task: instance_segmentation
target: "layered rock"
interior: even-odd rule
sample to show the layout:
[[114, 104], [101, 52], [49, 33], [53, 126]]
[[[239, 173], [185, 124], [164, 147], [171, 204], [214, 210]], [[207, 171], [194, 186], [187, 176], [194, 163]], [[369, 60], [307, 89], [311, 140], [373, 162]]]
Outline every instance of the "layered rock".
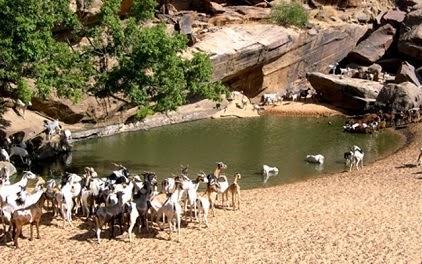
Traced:
[[324, 30], [310, 34], [306, 32], [297, 32], [280, 26], [265, 24], [243, 24], [227, 26], [215, 32], [207, 34], [201, 41], [194, 45], [193, 50], [206, 52], [210, 55], [214, 68], [214, 79], [222, 80], [234, 90], [243, 91], [248, 97], [255, 97], [265, 90], [269, 92], [289, 89], [292, 82], [305, 76], [306, 72], [313, 71], [328, 71], [328, 66], [343, 59], [355, 46], [357, 42], [367, 31], [367, 27], [356, 25], [344, 25]]
[[398, 83], [406, 82], [408, 81], [418, 86], [420, 85], [420, 80], [419, 82], [420, 77], [413, 66], [407, 62], [403, 62], [395, 78], [395, 82]]
[[378, 82], [368, 80], [358, 79], [335, 75], [329, 75], [316, 72], [307, 74], [307, 79], [320, 96], [321, 99], [335, 106], [348, 110], [362, 112], [368, 109], [375, 101], [383, 85]]
[[112, 98], [104, 99], [98, 99], [93, 96], [88, 96], [76, 104], [69, 99], [59, 98], [55, 96], [51, 96], [47, 99], [33, 98], [31, 109], [43, 113], [51, 118], [57, 119], [68, 124], [74, 124], [79, 122], [94, 123], [98, 120], [111, 116], [123, 106], [127, 103]]
[[358, 46], [350, 53], [350, 57], [355, 60], [364, 64], [370, 64], [374, 63], [380, 59], [386, 52], [390, 47], [393, 42], [394, 36], [396, 32], [395, 28], [389, 24], [386, 24], [375, 31], [367, 38], [358, 44]]
[[404, 11], [398, 10], [388, 10], [382, 17], [381, 22], [385, 24], [391, 24], [398, 25], [402, 22], [403, 22], [406, 16], [406, 14]]
[[377, 98], [377, 102], [390, 110], [397, 111], [403, 111], [409, 109], [415, 108], [419, 108], [422, 104], [422, 88], [417, 86], [410, 82], [405, 82], [400, 84], [393, 84], [391, 83], [384, 86], [381, 90]]
[[413, 11], [408, 14], [404, 22], [404, 26], [402, 28], [400, 32], [400, 37], [398, 45], [399, 51], [404, 54], [418, 61], [422, 61], [422, 3], [420, 7]]

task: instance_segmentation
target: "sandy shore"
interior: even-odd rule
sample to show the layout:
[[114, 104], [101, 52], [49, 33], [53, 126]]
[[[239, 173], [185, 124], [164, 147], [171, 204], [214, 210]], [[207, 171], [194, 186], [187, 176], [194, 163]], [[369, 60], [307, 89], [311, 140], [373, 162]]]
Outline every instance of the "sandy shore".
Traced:
[[[0, 258], [8, 263], [40, 263], [45, 261], [49, 263], [197, 263], [381, 263], [422, 263], [422, 180], [418, 180], [416, 176], [422, 176], [422, 167], [417, 168], [410, 165], [415, 162], [422, 139], [422, 127], [421, 123], [411, 129], [415, 134], [414, 141], [397, 153], [372, 165], [366, 166], [363, 170], [350, 173], [341, 173], [297, 183], [264, 189], [242, 191], [241, 211], [216, 210], [216, 217], [210, 217], [210, 227], [199, 229], [197, 224], [190, 223], [182, 229], [182, 243], [167, 240], [167, 233], [155, 231], [150, 236], [139, 235], [131, 245], [126, 234], [120, 236], [115, 240], [104, 240], [100, 246], [95, 241], [92, 223], [75, 220], [76, 227], [63, 229], [58, 219], [52, 219], [50, 214], [44, 215], [44, 224], [41, 228], [41, 240], [30, 241], [26, 239], [20, 239], [21, 249], [16, 250], [11, 244], [0, 244]], [[29, 236], [29, 226], [24, 229], [24, 235]]]
[[343, 115], [343, 113], [338, 109], [332, 106], [319, 103], [318, 104], [312, 103], [296, 102], [288, 101], [284, 101], [274, 106], [265, 106], [265, 113], [274, 115], [295, 116], [326, 116]]

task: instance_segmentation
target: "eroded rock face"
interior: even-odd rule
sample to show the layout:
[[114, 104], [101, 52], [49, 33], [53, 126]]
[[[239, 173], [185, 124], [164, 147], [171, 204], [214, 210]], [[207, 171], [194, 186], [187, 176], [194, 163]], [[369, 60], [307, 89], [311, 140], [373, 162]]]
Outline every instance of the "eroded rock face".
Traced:
[[320, 95], [322, 100], [341, 108], [348, 110], [357, 111], [361, 112], [367, 110], [370, 105], [374, 102], [383, 86], [381, 83], [373, 81], [352, 78], [336, 75], [330, 75], [317, 72], [312, 72], [307, 75], [308, 80], [312, 86]]
[[419, 108], [422, 103], [422, 89], [410, 82], [405, 82], [400, 84], [388, 84], [383, 87], [380, 92], [377, 98], [377, 102], [383, 105], [391, 110], [398, 111], [402, 111], [413, 108]]
[[380, 59], [386, 52], [390, 47], [393, 42], [393, 39], [396, 32], [395, 28], [389, 24], [386, 24], [375, 31], [366, 39], [359, 43], [357, 47], [350, 53], [350, 57], [355, 60], [362, 63], [366, 64], [370, 64], [374, 63]]
[[74, 124], [80, 122], [84, 122], [95, 123], [99, 119], [112, 116], [116, 111], [126, 104], [115, 99], [107, 100], [97, 99], [92, 96], [88, 96], [76, 104], [70, 100], [53, 96], [51, 96], [45, 100], [38, 98], [32, 98], [32, 109], [45, 114], [54, 119], [58, 119], [62, 122], [69, 124]]
[[404, 11], [398, 10], [388, 10], [382, 17], [381, 22], [385, 24], [391, 24], [398, 25], [402, 22], [403, 22], [406, 16], [406, 14]]
[[317, 4], [326, 5], [335, 5], [341, 7], [357, 7], [362, 5], [363, 4], [367, 4], [360, 0], [311, 0], [308, 2], [310, 2], [314, 5], [319, 5]]
[[366, 26], [352, 25], [346, 25], [328, 29], [311, 34], [306, 32], [300, 33], [275, 25], [263, 24], [244, 24], [227, 26], [216, 32], [206, 34], [203, 40], [194, 45], [193, 49], [205, 52], [209, 54], [214, 67], [214, 79], [222, 80], [234, 90], [242, 91], [249, 97], [256, 97], [265, 91], [270, 92], [280, 91], [288, 89], [291, 83], [298, 79], [305, 78], [306, 72], [313, 71], [328, 71], [328, 65], [340, 61], [354, 48], [358, 40], [364, 35], [367, 30]]
[[420, 81], [419, 80], [420, 78], [412, 65], [407, 62], [403, 62], [395, 78], [395, 82], [398, 83], [406, 82], [408, 81], [418, 86], [420, 85]]
[[404, 26], [402, 28], [400, 32], [400, 36], [398, 46], [400, 52], [418, 61], [422, 61], [422, 7], [409, 13], [408, 14], [404, 22]]

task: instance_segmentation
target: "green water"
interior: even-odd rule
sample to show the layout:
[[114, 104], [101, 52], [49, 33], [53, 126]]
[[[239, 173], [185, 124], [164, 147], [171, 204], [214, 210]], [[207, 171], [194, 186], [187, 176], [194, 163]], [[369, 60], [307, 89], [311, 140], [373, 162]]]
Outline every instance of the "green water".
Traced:
[[[67, 169], [80, 173], [85, 166], [92, 166], [102, 175], [108, 175], [113, 168], [112, 162], [121, 163], [128, 167], [132, 174], [147, 170], [156, 172], [160, 179], [179, 173], [180, 164], [189, 164], [192, 179], [201, 169], [207, 172], [213, 171], [217, 161], [224, 161], [228, 166], [226, 174], [232, 182], [234, 172], [240, 172], [242, 176], [241, 183], [242, 188], [250, 188], [275, 185], [297, 181], [327, 173], [344, 170], [343, 153], [353, 145], [361, 146], [365, 152], [364, 162], [367, 164], [398, 149], [404, 142], [401, 136], [390, 131], [386, 131], [371, 135], [350, 134], [342, 132], [343, 118], [293, 118], [268, 116], [258, 118], [206, 120], [174, 125], [143, 131], [90, 140], [75, 144], [71, 166]], [[277, 166], [281, 172], [276, 176], [271, 177], [265, 184], [260, 172], [263, 164]], [[325, 163], [322, 169], [304, 161], [305, 155], [318, 153], [325, 156]]]

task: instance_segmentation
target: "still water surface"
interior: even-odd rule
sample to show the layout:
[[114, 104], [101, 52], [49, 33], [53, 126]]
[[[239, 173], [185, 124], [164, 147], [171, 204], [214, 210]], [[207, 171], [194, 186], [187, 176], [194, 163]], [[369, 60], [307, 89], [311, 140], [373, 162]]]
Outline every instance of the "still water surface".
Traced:
[[[174, 125], [143, 131], [90, 140], [75, 144], [71, 163], [67, 170], [82, 173], [84, 166], [93, 166], [101, 175], [108, 175], [113, 168], [112, 162], [120, 163], [128, 167], [132, 174], [139, 173], [145, 170], [154, 171], [162, 179], [178, 173], [180, 164], [189, 164], [192, 179], [201, 169], [207, 173], [213, 171], [216, 161], [224, 161], [228, 166], [226, 174], [231, 182], [235, 171], [242, 174], [241, 185], [243, 189], [281, 184], [302, 180], [326, 173], [344, 170], [343, 153], [353, 145], [361, 146], [365, 152], [365, 163], [371, 162], [396, 150], [404, 143], [402, 136], [391, 131], [386, 131], [372, 135], [352, 134], [342, 132], [343, 118], [296, 118], [268, 116], [258, 118], [205, 120]], [[265, 184], [260, 173], [263, 164], [277, 166], [280, 172], [277, 176], [271, 177]], [[306, 163], [304, 159], [307, 154], [319, 154], [325, 155], [325, 165], [321, 167]]]

